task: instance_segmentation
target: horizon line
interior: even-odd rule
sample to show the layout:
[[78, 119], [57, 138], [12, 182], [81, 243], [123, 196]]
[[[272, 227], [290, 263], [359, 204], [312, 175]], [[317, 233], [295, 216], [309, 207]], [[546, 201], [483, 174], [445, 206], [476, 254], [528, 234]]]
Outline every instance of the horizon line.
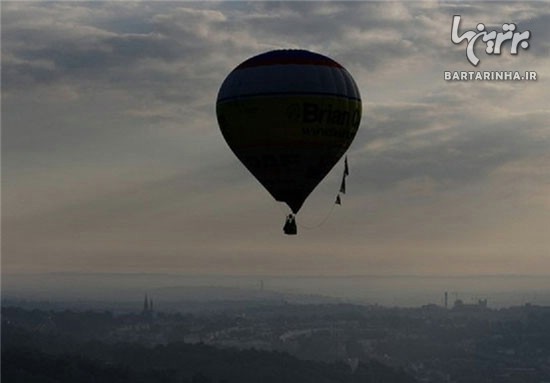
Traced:
[[550, 277], [550, 273], [546, 274], [515, 274], [511, 273], [481, 274], [325, 274], [293, 274], [289, 275], [279, 274], [250, 274], [198, 273], [194, 274], [169, 272], [112, 272], [96, 271], [92, 272], [76, 271], [50, 271], [46, 272], [29, 272], [1, 273], [2, 276], [45, 276], [49, 275], [56, 276], [64, 275], [93, 276], [105, 276], [109, 275], [118, 276], [160, 276], [183, 277], [202, 277], [206, 278], [211, 277], [250, 278], [328, 278], [410, 278], [481, 278], [485, 277], [489, 278], [494, 277], [528, 277], [535, 278]]

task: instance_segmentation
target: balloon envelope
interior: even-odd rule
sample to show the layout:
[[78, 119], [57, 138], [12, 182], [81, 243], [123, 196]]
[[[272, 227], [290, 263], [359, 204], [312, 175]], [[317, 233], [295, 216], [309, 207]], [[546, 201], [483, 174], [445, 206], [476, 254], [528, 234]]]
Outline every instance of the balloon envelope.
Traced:
[[326, 56], [303, 50], [277, 50], [261, 54], [244, 61], [227, 76], [219, 91], [216, 108], [218, 122], [225, 140], [238, 158], [276, 200], [287, 203], [294, 213], [298, 212], [307, 197], [344, 154], [355, 136], [361, 119], [361, 98], [356, 84], [345, 68]]

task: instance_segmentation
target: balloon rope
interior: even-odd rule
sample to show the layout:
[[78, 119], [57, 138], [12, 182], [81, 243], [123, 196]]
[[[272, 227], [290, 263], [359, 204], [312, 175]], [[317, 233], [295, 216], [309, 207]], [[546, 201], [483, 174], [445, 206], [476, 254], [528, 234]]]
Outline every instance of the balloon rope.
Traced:
[[332, 214], [336, 205], [337, 204], [333, 203], [331, 208], [324, 218], [318, 223], [312, 226], [300, 224], [298, 224], [298, 227], [303, 228], [307, 230], [315, 229], [319, 227], [320, 227], [326, 223]]

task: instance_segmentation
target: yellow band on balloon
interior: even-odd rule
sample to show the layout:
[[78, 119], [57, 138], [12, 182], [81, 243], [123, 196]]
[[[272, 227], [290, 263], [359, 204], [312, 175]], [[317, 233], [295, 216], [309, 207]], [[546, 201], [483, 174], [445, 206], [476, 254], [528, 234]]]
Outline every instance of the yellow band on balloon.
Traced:
[[[323, 147], [327, 145], [332, 147], [342, 145], [349, 146], [358, 129], [361, 116], [361, 102], [355, 99], [351, 99], [339, 96], [315, 95], [288, 95], [261, 95], [244, 97], [218, 102], [217, 107], [218, 118], [223, 135], [233, 149], [267, 145], [271, 147], [280, 145], [287, 148], [294, 145]], [[266, 115], [271, 117], [266, 121]]]

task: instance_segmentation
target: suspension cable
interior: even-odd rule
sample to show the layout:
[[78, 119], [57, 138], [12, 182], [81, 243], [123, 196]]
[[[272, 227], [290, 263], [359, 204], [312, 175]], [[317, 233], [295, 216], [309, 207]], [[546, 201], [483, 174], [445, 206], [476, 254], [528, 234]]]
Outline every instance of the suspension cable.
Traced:
[[336, 205], [337, 204], [333, 203], [331, 208], [322, 220], [318, 223], [311, 226], [309, 225], [298, 224], [298, 227], [303, 228], [307, 230], [310, 230], [318, 228], [325, 224], [328, 220], [332, 214]]

